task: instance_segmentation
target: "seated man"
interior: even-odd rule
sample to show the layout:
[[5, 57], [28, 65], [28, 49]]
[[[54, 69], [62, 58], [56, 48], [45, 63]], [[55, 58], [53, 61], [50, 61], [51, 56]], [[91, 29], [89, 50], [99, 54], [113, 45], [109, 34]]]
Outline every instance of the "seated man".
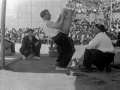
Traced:
[[[35, 30], [29, 29], [27, 31], [28, 35], [23, 38], [22, 43], [20, 50], [20, 52], [23, 56], [23, 59], [27, 59], [27, 58], [32, 56], [33, 58], [34, 59], [41, 59], [40, 56], [40, 52], [41, 44], [39, 40], [35, 38], [37, 37], [33, 36], [33, 31]], [[34, 56], [35, 57], [33, 57], [33, 56]]]
[[108, 36], [107, 36], [105, 32], [106, 30], [104, 26], [102, 25], [96, 24], [94, 28], [95, 37], [92, 39], [86, 47], [85, 51], [83, 57], [84, 55], [83, 62], [83, 66], [84, 66], [86, 67], [80, 70], [83, 72], [92, 72], [92, 65], [96, 66], [101, 72], [102, 70], [103, 72], [104, 68], [106, 68], [106, 72], [110, 72], [111, 70], [110, 65], [111, 61], [112, 63], [114, 59], [114, 48], [112, 44], [112, 42]]
[[[15, 53], [15, 43], [7, 39], [4, 40], [8, 43], [8, 44], [5, 45], [8, 46], [10, 45], [11, 53]], [[9, 44], [9, 45], [8, 44]]]
[[5, 53], [11, 53], [11, 54], [15, 53], [15, 43], [11, 41], [6, 38], [5, 39]]

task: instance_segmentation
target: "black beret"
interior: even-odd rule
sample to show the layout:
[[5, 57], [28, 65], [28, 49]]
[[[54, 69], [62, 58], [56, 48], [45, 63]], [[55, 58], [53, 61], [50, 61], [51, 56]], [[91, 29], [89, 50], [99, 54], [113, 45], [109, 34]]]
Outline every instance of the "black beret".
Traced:
[[31, 31], [34, 32], [34, 30], [32, 29], [28, 29], [27, 32]]
[[103, 32], [107, 31], [105, 30], [107, 29], [103, 26], [105, 25], [99, 24], [95, 24], [95, 26], [101, 30]]

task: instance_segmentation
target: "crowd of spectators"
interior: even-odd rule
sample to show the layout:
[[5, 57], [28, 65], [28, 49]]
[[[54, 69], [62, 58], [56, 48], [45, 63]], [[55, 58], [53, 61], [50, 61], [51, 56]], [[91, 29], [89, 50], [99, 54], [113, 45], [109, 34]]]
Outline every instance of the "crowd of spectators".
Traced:
[[[28, 28], [19, 28], [19, 30], [17, 30], [14, 28], [10, 29], [10, 30], [7, 28], [6, 27], [5, 36], [6, 39], [11, 41], [15, 43], [21, 43], [23, 38], [23, 37], [27, 35], [27, 32]], [[33, 28], [34, 32], [34, 36], [35, 35], [37, 39], [41, 40], [41, 43], [46, 44], [46, 43], [50, 43], [50, 39], [45, 35], [42, 28]]]
[[[88, 44], [88, 43], [94, 36], [93, 31], [93, 27], [96, 22], [95, 21], [93, 22], [89, 22], [88, 20], [84, 19], [85, 20], [81, 19], [76, 19], [78, 20], [73, 21], [70, 32], [70, 34], [69, 34], [72, 39], [73, 39], [75, 44]], [[114, 45], [120, 46], [120, 19], [116, 19], [118, 20], [112, 20], [111, 25], [112, 25], [111, 29], [105, 25], [107, 32], [106, 32], [109, 37], [110, 37], [113, 42]]]
[[[81, 44], [85, 45], [89, 43], [89, 42], [94, 36], [93, 31], [93, 27], [95, 23], [96, 22], [89, 22], [88, 20], [84, 19], [77, 19], [73, 20], [73, 21], [71, 25], [69, 36], [70, 37], [73, 39], [75, 45], [78, 44], [76, 45], [81, 45]], [[26, 32], [28, 28], [19, 28], [19, 30], [17, 30], [14, 28], [13, 27], [10, 31], [8, 28], [6, 28], [5, 33], [5, 37], [6, 39], [11, 41], [15, 43], [21, 43], [24, 36], [26, 36], [27, 33]], [[120, 19], [116, 19], [118, 20], [114, 20], [110, 23], [112, 23], [112, 27], [111, 29], [107, 28], [105, 29], [109, 29], [107, 31], [108, 36], [110, 37], [113, 42], [114, 45], [120, 46]], [[34, 35], [39, 39], [40, 39], [42, 44], [49, 44], [51, 43], [51, 39], [46, 36], [42, 28], [38, 27], [40, 28], [33, 28], [34, 30]]]
[[[93, 27], [96, 22], [97, 21], [91, 22], [90, 22], [86, 19], [77, 19], [73, 20], [73, 21], [71, 25], [69, 36], [70, 37], [73, 39], [75, 45], [76, 44], [88, 44], [88, 43], [94, 36], [93, 31]], [[104, 25], [106, 25], [106, 29], [108, 29], [107, 32], [108, 36], [112, 39], [114, 45], [116, 45], [120, 46], [120, 19], [112, 20], [111, 23], [111, 28], [109, 28], [110, 26], [109, 22], [110, 20], [109, 16], [106, 13], [105, 16], [106, 20], [104, 20]], [[27, 33], [26, 32], [28, 28], [19, 28], [19, 30], [18, 30], [14, 28], [10, 29], [6, 28], [5, 35], [5, 37], [6, 39], [11, 41], [15, 43], [21, 43], [22, 40], [24, 36], [26, 36]], [[40, 39], [42, 44], [49, 44], [51, 43], [51, 39], [46, 36], [42, 28], [40, 27], [36, 28], [32, 28], [34, 29], [34, 35], [39, 39]], [[71, 6], [75, 4], [76, 4], [76, 9], [77, 7], [80, 11], [80, 9], [84, 11], [87, 11], [85, 10], [85, 9], [89, 10], [85, 7], [82, 7], [85, 5], [80, 4], [80, 2], [72, 4], [73, 3], [71, 2], [75, 0], [68, 0], [69, 1], [68, 3], [68, 7], [74, 8]], [[112, 8], [113, 12], [119, 12], [120, 10], [120, 1], [116, 2], [112, 4]], [[106, 6], [104, 7], [105, 6], [101, 7], [101, 10], [106, 12], [109, 11], [110, 11], [110, 6]], [[92, 8], [91, 9], [90, 8], [88, 9], [92, 10], [91, 12], [95, 10]], [[90, 11], [88, 11], [86, 12], [88, 12]]]
[[112, 4], [113, 12], [120, 12], [120, 1], [117, 2]]

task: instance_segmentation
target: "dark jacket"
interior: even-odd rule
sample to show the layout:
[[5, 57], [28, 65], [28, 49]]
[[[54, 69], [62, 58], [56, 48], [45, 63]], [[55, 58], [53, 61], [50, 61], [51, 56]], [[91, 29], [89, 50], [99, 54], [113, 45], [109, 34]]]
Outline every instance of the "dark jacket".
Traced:
[[35, 43], [39, 41], [35, 36], [32, 36], [32, 40], [30, 40], [30, 38], [28, 36], [28, 35], [24, 37], [22, 41], [22, 46], [21, 44], [20, 52], [23, 52], [25, 50], [29, 50], [29, 51], [33, 50], [34, 52], [35, 47]]

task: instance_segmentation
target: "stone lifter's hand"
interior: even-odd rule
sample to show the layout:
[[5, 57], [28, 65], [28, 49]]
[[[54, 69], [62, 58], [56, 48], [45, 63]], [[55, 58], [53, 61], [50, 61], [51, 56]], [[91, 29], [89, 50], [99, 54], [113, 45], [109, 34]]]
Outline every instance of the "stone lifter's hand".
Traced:
[[66, 12], [65, 10], [67, 9], [65, 7], [62, 11], [61, 16], [65, 17], [67, 13]]
[[63, 8], [62, 11], [63, 14], [67, 9], [68, 8]]

